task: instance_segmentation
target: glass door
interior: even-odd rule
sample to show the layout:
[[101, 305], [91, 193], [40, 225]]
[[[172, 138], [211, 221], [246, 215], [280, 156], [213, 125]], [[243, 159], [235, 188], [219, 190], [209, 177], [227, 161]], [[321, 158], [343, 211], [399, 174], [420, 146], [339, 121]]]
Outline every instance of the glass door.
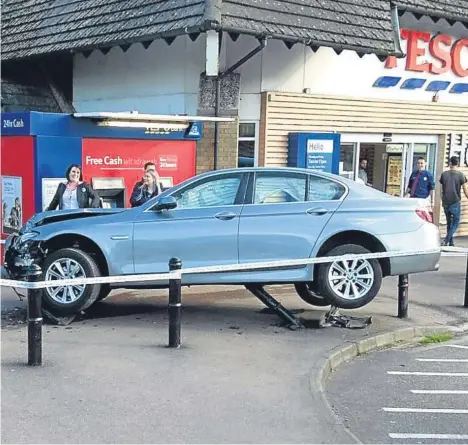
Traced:
[[357, 169], [357, 143], [346, 143], [345, 144], [341, 144], [340, 149], [339, 175], [351, 180], [355, 180], [355, 173]]

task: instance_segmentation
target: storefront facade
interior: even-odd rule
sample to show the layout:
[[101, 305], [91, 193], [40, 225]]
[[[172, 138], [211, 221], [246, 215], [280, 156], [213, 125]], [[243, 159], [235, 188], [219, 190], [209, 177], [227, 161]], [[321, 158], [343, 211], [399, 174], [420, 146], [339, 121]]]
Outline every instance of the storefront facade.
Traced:
[[[416, 166], [418, 157], [423, 156], [435, 178], [437, 190], [434, 214], [444, 233], [445, 220], [440, 208], [440, 193], [438, 179], [442, 171], [447, 168], [449, 155], [458, 155], [464, 170], [468, 143], [468, 42], [466, 29], [460, 23], [451, 25], [441, 19], [437, 25], [428, 19], [416, 20], [412, 14], [405, 14], [401, 19], [402, 46], [407, 58], [381, 60], [371, 55], [360, 58], [354, 53], [344, 51], [339, 55], [321, 47], [305, 64], [303, 80], [300, 81], [302, 89], [289, 87], [288, 93], [277, 88], [262, 92], [257, 164], [264, 166], [288, 166], [288, 134], [295, 132], [337, 133], [341, 135], [340, 174], [353, 180], [358, 177], [360, 159], [366, 159], [368, 180], [374, 188], [393, 195], [404, 196], [409, 177]], [[459, 234], [468, 234], [468, 226], [462, 224]]]

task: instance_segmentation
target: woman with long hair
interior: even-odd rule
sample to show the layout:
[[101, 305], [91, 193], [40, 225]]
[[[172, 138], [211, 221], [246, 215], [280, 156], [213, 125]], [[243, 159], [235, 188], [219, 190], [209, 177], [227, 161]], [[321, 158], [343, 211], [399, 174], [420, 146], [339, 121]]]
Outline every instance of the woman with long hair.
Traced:
[[100, 208], [100, 199], [98, 194], [90, 185], [83, 181], [81, 166], [74, 164], [69, 166], [66, 172], [67, 183], [60, 183], [54, 196], [50, 204], [46, 210], [54, 210], [58, 207], [60, 210], [65, 209], [92, 208]]
[[161, 193], [160, 179], [158, 173], [152, 170], [147, 170], [143, 178], [143, 182], [140, 186], [135, 188], [130, 199], [131, 206], [134, 207], [140, 206]]

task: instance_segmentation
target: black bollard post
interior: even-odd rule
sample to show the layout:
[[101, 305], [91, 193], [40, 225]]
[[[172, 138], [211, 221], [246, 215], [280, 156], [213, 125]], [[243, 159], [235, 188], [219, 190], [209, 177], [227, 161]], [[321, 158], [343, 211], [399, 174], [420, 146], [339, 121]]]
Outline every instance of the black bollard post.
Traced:
[[[42, 314], [42, 289], [28, 289], [27, 297], [28, 296], [27, 314], [28, 322], [28, 366], [40, 366], [42, 363], [42, 325], [43, 321]], [[40, 281], [42, 272], [40, 266], [33, 264], [26, 269], [27, 277], [27, 281], [33, 283]]]
[[467, 308], [468, 308], [468, 254], [467, 257], [466, 271], [465, 280], [465, 288], [464, 303], [464, 307]]
[[408, 318], [408, 296], [409, 278], [407, 274], [399, 276], [398, 287], [398, 318]]
[[[168, 308], [169, 322], [169, 348], [176, 348], [180, 347], [181, 339], [181, 278], [169, 279], [169, 304]], [[182, 267], [182, 262], [177, 258], [172, 258], [169, 262], [169, 271], [179, 271]]]

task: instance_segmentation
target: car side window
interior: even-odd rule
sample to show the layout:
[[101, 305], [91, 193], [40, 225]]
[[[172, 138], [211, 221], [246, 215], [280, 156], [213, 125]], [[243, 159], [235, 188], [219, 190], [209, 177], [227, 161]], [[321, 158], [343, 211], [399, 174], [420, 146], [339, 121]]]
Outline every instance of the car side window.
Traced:
[[304, 202], [305, 200], [306, 182], [306, 175], [297, 174], [264, 173], [257, 173], [255, 181], [255, 187], [253, 199], [253, 204], [268, 204], [281, 203]]
[[207, 207], [229, 206], [235, 204], [242, 176], [235, 176], [223, 177], [211, 180], [198, 182], [188, 187], [176, 192], [172, 195], [176, 200], [178, 205], [176, 209], [193, 209]]
[[308, 201], [321, 201], [338, 200], [342, 197], [346, 190], [344, 186], [336, 182], [329, 179], [317, 176], [310, 175]]

